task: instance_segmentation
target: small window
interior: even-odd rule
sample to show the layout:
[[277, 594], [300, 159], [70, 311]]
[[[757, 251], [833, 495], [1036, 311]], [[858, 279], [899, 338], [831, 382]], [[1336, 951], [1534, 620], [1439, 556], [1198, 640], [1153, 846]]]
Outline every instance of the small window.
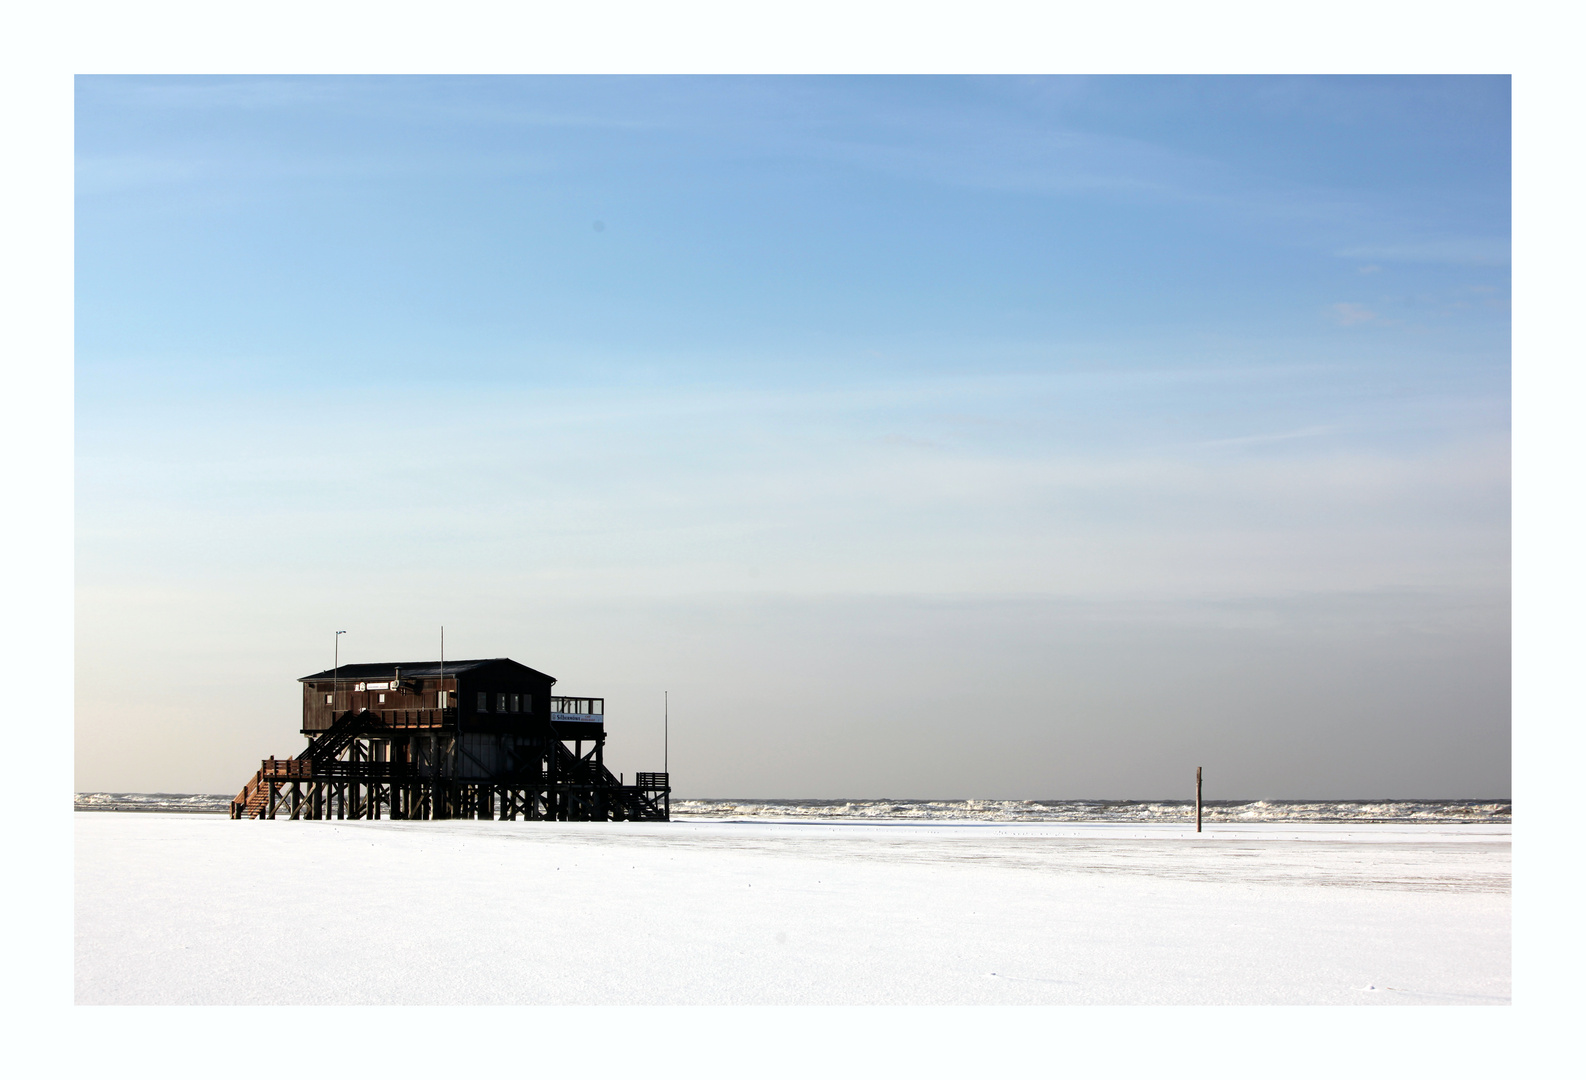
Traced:
[[533, 714], [532, 703], [532, 695], [523, 695], [523, 711], [527, 714]]
[[386, 695], [383, 693], [378, 694], [378, 703], [384, 703], [386, 699]]
[[327, 694], [325, 697], [325, 704], [329, 705], [333, 705], [333, 695]]
[[511, 697], [511, 704], [510, 711], [514, 713], [520, 712], [520, 695], [514, 694]]
[[505, 713], [507, 710], [507, 694], [498, 692], [496, 710], [499, 713]]
[[477, 695], [477, 702], [476, 711], [481, 713], [487, 711], [487, 696], [485, 692], [481, 691]]
[[448, 706], [447, 698], [448, 691], [442, 690], [437, 692], [437, 707], [443, 709]]

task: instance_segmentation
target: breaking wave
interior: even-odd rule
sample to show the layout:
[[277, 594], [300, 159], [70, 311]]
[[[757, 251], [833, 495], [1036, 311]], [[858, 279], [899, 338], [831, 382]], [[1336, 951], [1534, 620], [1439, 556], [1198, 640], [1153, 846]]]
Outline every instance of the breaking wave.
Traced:
[[[672, 800], [673, 818], [808, 819], [869, 821], [1052, 822], [1118, 822], [1123, 823], [1180, 822], [1194, 818], [1194, 802], [1074, 800], [1046, 801], [941, 800]], [[1511, 823], [1510, 801], [1447, 800], [1296, 801], [1263, 800], [1203, 802], [1203, 819], [1209, 822], [1421, 823], [1436, 824], [1475, 823]]]
[[[800, 820], [995, 822], [1117, 822], [1122, 823], [1181, 822], [1194, 818], [1192, 801], [1018, 800], [728, 800], [674, 799], [671, 805], [674, 819]], [[1510, 801], [1453, 800], [1443, 801], [1395, 800], [1325, 801], [1258, 800], [1204, 802], [1203, 819], [1210, 822], [1414, 823], [1441, 824], [1512, 822]], [[80, 811], [130, 811], [228, 814], [232, 796], [214, 794], [129, 793], [76, 793], [73, 806]]]
[[81, 811], [134, 811], [212, 813], [228, 813], [233, 795], [199, 794], [91, 792], [74, 794], [74, 809]]

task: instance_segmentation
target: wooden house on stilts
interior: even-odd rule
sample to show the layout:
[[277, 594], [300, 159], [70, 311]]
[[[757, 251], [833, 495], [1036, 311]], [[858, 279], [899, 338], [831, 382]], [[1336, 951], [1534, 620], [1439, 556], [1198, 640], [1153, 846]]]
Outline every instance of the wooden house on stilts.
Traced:
[[375, 819], [489, 818], [539, 820], [669, 820], [669, 776], [665, 773], [637, 773], [631, 785], [609, 771], [603, 761], [606, 736], [603, 699], [554, 695], [554, 678], [510, 659], [349, 665], [303, 677], [302, 731], [309, 745], [295, 757], [267, 760], [230, 805], [232, 818]]

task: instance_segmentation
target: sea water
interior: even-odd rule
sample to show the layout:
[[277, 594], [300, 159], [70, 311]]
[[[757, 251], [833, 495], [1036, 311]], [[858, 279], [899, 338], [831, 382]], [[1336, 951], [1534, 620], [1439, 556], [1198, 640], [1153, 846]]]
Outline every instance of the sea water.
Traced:
[[[672, 799], [671, 808], [675, 819], [996, 822], [1104, 822], [1167, 823], [1194, 819], [1194, 802], [1181, 800], [925, 800], [877, 799], [825, 800], [802, 799]], [[1417, 823], [1440, 824], [1512, 822], [1510, 800], [1275, 800], [1203, 802], [1205, 822]], [[232, 795], [210, 794], [134, 793], [76, 793], [75, 809], [85, 811], [132, 811], [228, 813]]]

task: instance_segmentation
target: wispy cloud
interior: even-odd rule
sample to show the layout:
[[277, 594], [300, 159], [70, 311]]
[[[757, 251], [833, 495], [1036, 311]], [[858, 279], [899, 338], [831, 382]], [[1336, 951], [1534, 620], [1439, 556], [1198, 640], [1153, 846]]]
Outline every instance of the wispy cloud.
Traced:
[[1336, 429], [1328, 426], [1314, 426], [1298, 430], [1283, 432], [1251, 435], [1216, 439], [1204, 441], [1197, 445], [1209, 447], [1227, 447], [1273, 443], [1314, 437], [1327, 434]]
[[1348, 302], [1334, 303], [1330, 309], [1333, 320], [1343, 326], [1351, 326], [1369, 323], [1385, 322], [1379, 314], [1360, 304]]
[[1354, 260], [1370, 260], [1374, 262], [1435, 263], [1474, 266], [1504, 266], [1510, 262], [1510, 245], [1507, 237], [1455, 237], [1408, 243], [1351, 247], [1335, 252], [1339, 257]]

